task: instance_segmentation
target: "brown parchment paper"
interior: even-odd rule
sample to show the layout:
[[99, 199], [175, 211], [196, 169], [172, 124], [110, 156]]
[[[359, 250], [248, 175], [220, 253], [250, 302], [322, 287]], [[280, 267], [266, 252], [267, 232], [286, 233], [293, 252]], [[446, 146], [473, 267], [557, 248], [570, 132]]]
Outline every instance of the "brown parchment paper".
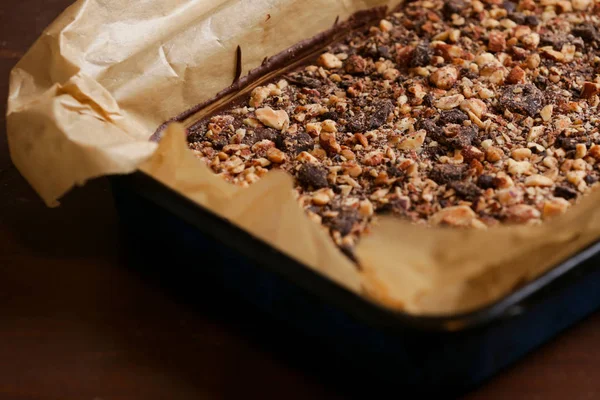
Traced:
[[159, 144], [147, 141], [158, 125], [192, 106], [206, 100], [230, 84], [235, 70], [235, 48], [240, 45], [243, 51], [243, 74], [258, 66], [266, 55], [273, 55], [330, 27], [338, 16], [343, 20], [356, 11], [380, 5], [396, 6], [396, 0], [141, 0], [133, 4], [117, 0], [79, 0], [62, 14], [43, 34], [11, 73], [7, 117], [9, 146], [14, 163], [50, 207], [74, 185], [81, 185], [95, 176], [129, 173], [139, 169], [241, 227], [345, 287], [383, 305], [416, 314], [443, 314], [467, 311], [492, 302], [526, 280], [532, 279], [600, 236], [600, 192], [594, 193], [564, 216], [539, 227], [498, 228], [482, 232], [417, 227], [397, 220], [383, 219], [357, 247], [362, 269], [357, 268], [337, 250], [322, 227], [308, 220], [292, 196], [292, 179], [283, 172], [274, 171], [248, 189], [236, 188], [217, 177], [188, 151], [181, 126], [170, 126]]

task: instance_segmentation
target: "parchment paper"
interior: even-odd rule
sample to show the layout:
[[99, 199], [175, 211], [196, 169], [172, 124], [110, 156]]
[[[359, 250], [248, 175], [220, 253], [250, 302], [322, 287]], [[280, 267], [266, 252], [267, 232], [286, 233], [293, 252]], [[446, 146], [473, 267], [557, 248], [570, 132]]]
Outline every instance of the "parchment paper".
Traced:
[[359, 270], [338, 251], [322, 227], [308, 220], [292, 196], [292, 179], [284, 173], [274, 171], [248, 189], [240, 189], [222, 181], [188, 151], [181, 126], [171, 126], [158, 146], [147, 140], [159, 124], [228, 87], [234, 75], [236, 46], [243, 49], [243, 74], [259, 65], [265, 56], [275, 54], [330, 27], [338, 15], [343, 20], [356, 11], [380, 5], [396, 6], [397, 0], [142, 0], [134, 4], [116, 0], [80, 0], [65, 11], [43, 34], [11, 73], [7, 118], [9, 146], [15, 164], [50, 207], [71, 188], [97, 176], [128, 173], [140, 169], [347, 288], [385, 306], [417, 314], [453, 313], [474, 309], [498, 299], [519, 284], [533, 278], [600, 237], [600, 192], [594, 193], [566, 215], [540, 227], [497, 228], [482, 232], [417, 227], [397, 220], [383, 219], [359, 245], [358, 254], [363, 268]]

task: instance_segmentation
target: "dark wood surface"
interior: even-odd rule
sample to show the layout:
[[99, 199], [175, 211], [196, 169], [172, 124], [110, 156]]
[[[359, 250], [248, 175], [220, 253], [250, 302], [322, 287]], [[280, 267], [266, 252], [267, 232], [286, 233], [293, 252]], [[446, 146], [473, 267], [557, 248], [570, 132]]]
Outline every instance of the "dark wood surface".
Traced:
[[[11, 164], [7, 150], [3, 107], [0, 137], [0, 399], [25, 400], [101, 399], [106, 400], [143, 399], [199, 399], [240, 398], [251, 393], [266, 398], [347, 398], [371, 390], [370, 383], [338, 376], [331, 381], [326, 373], [315, 373], [313, 366], [320, 364], [319, 355], [304, 350], [302, 338], [231, 300], [220, 300], [220, 288], [199, 287], [197, 302], [188, 301], [131, 268], [119, 233], [109, 188], [105, 180], [98, 180], [68, 195], [58, 209], [47, 209]], [[466, 399], [600, 399], [600, 314], [595, 314], [470, 395]], [[0, 96], [6, 100], [8, 72], [47, 25], [71, 0], [20, 0], [0, 3]]]

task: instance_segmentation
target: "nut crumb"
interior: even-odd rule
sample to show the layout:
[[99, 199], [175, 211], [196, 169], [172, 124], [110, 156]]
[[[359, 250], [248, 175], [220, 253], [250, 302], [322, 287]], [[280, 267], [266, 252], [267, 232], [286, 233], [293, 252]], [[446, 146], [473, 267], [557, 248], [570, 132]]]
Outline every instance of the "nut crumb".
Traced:
[[289, 116], [285, 110], [278, 110], [276, 111], [269, 107], [265, 107], [256, 110], [256, 115], [259, 121], [268, 126], [276, 129], [281, 130], [289, 123]]
[[343, 62], [337, 57], [333, 54], [329, 53], [323, 53], [319, 58], [317, 62], [319, 65], [324, 67], [328, 69], [335, 69], [340, 68], [343, 66]]

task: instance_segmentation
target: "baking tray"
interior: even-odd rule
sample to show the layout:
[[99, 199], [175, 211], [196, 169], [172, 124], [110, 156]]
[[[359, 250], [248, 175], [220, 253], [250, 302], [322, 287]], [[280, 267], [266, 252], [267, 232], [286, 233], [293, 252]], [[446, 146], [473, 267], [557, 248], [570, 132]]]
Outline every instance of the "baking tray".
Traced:
[[600, 242], [593, 244], [490, 306], [465, 314], [441, 316], [414, 316], [384, 308], [341, 287], [227, 221], [175, 192], [142, 172], [129, 175], [111, 177], [111, 183], [122, 227], [128, 236], [141, 240], [154, 252], [160, 249], [172, 256], [168, 269], [174, 273], [181, 268], [198, 275], [199, 285], [220, 285], [224, 291], [235, 293], [244, 301], [333, 350], [337, 357], [373, 376], [396, 385], [447, 393], [462, 393], [487, 379], [600, 307]]

